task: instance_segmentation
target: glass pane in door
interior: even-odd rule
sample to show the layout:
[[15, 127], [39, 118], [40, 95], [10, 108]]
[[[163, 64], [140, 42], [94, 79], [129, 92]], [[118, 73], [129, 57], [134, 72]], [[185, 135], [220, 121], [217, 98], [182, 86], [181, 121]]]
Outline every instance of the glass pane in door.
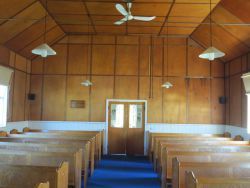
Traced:
[[142, 128], [143, 114], [143, 105], [139, 105], [133, 104], [131, 105], [129, 105], [129, 128]]
[[111, 104], [111, 127], [118, 128], [123, 128], [124, 126], [124, 104]]

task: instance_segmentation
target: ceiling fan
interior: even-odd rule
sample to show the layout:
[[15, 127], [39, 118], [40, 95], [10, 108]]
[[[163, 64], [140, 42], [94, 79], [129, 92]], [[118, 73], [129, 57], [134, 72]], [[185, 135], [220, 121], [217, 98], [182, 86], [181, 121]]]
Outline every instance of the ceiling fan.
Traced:
[[134, 20], [147, 21], [151, 21], [157, 17], [153, 16], [149, 17], [137, 16], [133, 16], [131, 12], [132, 4], [132, 2], [131, 1], [127, 1], [127, 7], [128, 11], [120, 4], [116, 4], [116, 8], [124, 17], [124, 18], [120, 20], [115, 22], [114, 24], [116, 25], [120, 25], [127, 21]]

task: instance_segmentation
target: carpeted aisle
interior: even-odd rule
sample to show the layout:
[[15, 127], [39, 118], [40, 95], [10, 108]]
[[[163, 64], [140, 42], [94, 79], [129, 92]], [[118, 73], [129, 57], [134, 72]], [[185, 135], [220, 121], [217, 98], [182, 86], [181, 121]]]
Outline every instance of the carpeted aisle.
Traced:
[[142, 157], [129, 157], [114, 156], [110, 157], [104, 157], [100, 162], [94, 172], [94, 175], [89, 179], [88, 184], [88, 188], [145, 188], [160, 188], [160, 183], [159, 179], [157, 175], [153, 170], [152, 164], [146, 158]]

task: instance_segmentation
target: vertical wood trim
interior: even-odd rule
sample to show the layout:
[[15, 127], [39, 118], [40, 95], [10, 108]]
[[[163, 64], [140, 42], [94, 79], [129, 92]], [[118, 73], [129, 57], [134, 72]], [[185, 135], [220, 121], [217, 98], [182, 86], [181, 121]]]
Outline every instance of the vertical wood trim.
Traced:
[[27, 79], [28, 75], [27, 71], [28, 73], [27, 69], [27, 65], [28, 61], [26, 58], [26, 66], [25, 81], [25, 88], [24, 103], [24, 118], [23, 119], [25, 122], [26, 118], [26, 111], [27, 107], [26, 109], [27, 102], [26, 104], [27, 100]]
[[[165, 57], [165, 53], [164, 54], [165, 46], [165, 40], [163, 39], [162, 56], [162, 84], [164, 84], [165, 68], [165, 58], [167, 59], [167, 80], [168, 78], [168, 48], [167, 51], [167, 57]], [[162, 97], [161, 95], [162, 101], [162, 105], [161, 109], [162, 113], [161, 111], [162, 115], [162, 122], [165, 123], [164, 112], [164, 90], [165, 89], [161, 88], [162, 92], [161, 91]], [[169, 42], [167, 39], [167, 41], [167, 49], [169, 44], [168, 43]]]
[[45, 66], [47, 58], [43, 58], [43, 69], [42, 73], [43, 71], [42, 77], [42, 81], [41, 96], [41, 108], [40, 106], [41, 110], [41, 115], [40, 119], [43, 120], [44, 120], [43, 117], [43, 112], [44, 114], [43, 110], [44, 111], [43, 105], [44, 97], [44, 87], [45, 73], [44, 75], [45, 71]]
[[67, 41], [66, 48], [67, 46], [66, 54], [67, 52], [66, 57], [66, 74], [65, 83], [66, 81], [65, 86], [65, 102], [64, 107], [65, 105], [64, 109], [65, 107], [64, 112], [64, 119], [66, 122], [67, 118], [68, 110], [67, 106], [68, 106], [67, 102], [68, 96], [68, 76], [69, 78], [68, 74], [69, 60], [69, 47], [70, 49], [69, 41]]
[[113, 98], [116, 98], [116, 72], [117, 58], [117, 36], [115, 36], [115, 48], [114, 63], [114, 72], [113, 76], [114, 74], [113, 79]]
[[228, 102], [228, 109], [229, 107], [228, 112], [229, 113], [228, 117], [229, 115], [228, 120], [229, 125], [231, 125], [231, 91], [230, 93], [231, 89], [231, 78], [230, 74], [231, 70], [231, 63], [230, 61], [228, 66], [229, 66], [228, 70], [229, 68], [228, 72], [228, 76], [229, 74], [228, 79], [228, 93], [229, 91], [228, 95], [229, 99], [228, 100], [229, 104]]
[[[185, 78], [186, 95], [186, 123], [190, 122], [189, 121], [189, 79]], [[188, 76], [189, 61], [188, 56], [189, 58], [189, 40], [190, 39], [186, 38], [186, 76]]]
[[[15, 87], [15, 83], [16, 69], [14, 70], [13, 79], [13, 86], [12, 97], [11, 95], [12, 99], [12, 104], [11, 105], [12, 107], [11, 112], [11, 116], [10, 121], [13, 122], [13, 118], [14, 106], [14, 101]], [[14, 65], [14, 69], [16, 66], [16, 54], [15, 52], [14, 63], [13, 67]]]
[[137, 78], [137, 86], [138, 84], [137, 89], [137, 98], [139, 101], [140, 97], [140, 66], [141, 60], [140, 62], [141, 57], [140, 59], [141, 51], [141, 37], [138, 37], [138, 41], [139, 39], [138, 44], [139, 44], [138, 47], [138, 63]]
[[[92, 60], [93, 44], [93, 36], [90, 36], [90, 48], [89, 48], [90, 50], [88, 54], [89, 56], [89, 68], [90, 82], [92, 82]], [[92, 94], [91, 96], [92, 90], [92, 86], [90, 86], [89, 89], [89, 112], [88, 112], [89, 114], [88, 121], [91, 121], [91, 102], [92, 96], [91, 98]]]
[[[241, 127], [245, 126], [243, 124], [243, 111], [242, 107], [243, 107], [242, 103], [243, 99], [242, 94], [243, 84], [241, 80], [240, 82], [241, 93], [240, 97], [241, 95], [240, 99], [241, 113]], [[242, 67], [243, 67], [242, 63], [243, 65], [243, 56], [241, 56], [241, 71], [242, 73], [243, 69]]]
[[210, 95], [209, 99], [210, 113], [209, 112], [210, 116], [210, 123], [214, 122], [213, 121], [213, 112], [212, 107], [213, 103], [212, 100], [213, 102], [212, 97], [212, 91], [213, 93], [212, 88], [212, 83], [214, 78], [212, 78], [212, 61], [209, 61], [210, 65], [209, 63], [209, 74], [210, 78], [207, 80], [210, 80], [209, 86], [210, 84], [209, 88], [210, 86], [209, 91], [209, 95]]

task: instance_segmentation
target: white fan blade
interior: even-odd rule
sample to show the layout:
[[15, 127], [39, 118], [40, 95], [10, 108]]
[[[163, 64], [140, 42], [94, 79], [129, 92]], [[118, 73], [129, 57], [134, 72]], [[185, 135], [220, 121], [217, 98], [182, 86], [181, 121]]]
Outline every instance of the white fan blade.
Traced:
[[124, 7], [120, 4], [116, 4], [116, 8], [122, 15], [127, 16], [128, 14], [128, 13]]
[[114, 24], [116, 25], [120, 25], [127, 21], [127, 18], [126, 17], [120, 20], [115, 22]]
[[150, 21], [156, 18], [155, 16], [149, 17], [133, 16], [135, 17], [132, 17], [136, 20], [145, 21]]
[[129, 12], [132, 7], [132, 3], [127, 3], [128, 8]]

